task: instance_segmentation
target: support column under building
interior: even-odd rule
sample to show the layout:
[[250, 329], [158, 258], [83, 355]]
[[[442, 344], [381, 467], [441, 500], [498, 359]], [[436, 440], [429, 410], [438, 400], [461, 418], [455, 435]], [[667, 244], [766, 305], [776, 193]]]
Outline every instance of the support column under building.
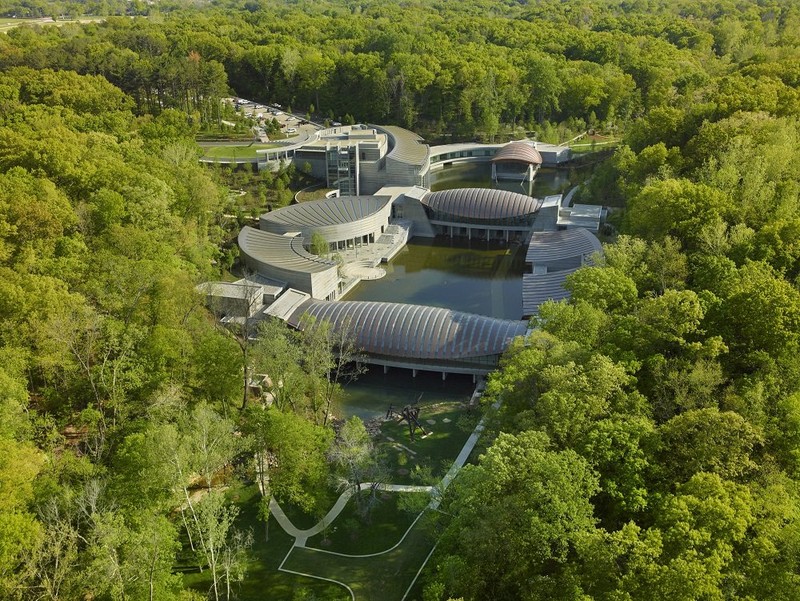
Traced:
[[442, 380], [445, 381], [447, 377], [447, 372], [443, 371], [442, 374]]
[[384, 365], [383, 368], [383, 372], [384, 374], [388, 374], [389, 370], [389, 366], [388, 365]]

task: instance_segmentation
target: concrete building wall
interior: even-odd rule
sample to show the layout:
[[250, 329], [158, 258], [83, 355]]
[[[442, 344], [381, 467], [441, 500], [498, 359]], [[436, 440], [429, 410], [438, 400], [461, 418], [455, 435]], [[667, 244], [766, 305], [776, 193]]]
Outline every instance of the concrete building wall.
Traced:
[[289, 287], [303, 291], [318, 299], [326, 299], [335, 298], [338, 288], [338, 267], [332, 265], [330, 269], [316, 273], [310, 273], [292, 270], [260, 261], [253, 257], [243, 253], [243, 258], [247, 266], [257, 273], [265, 277], [287, 283]]

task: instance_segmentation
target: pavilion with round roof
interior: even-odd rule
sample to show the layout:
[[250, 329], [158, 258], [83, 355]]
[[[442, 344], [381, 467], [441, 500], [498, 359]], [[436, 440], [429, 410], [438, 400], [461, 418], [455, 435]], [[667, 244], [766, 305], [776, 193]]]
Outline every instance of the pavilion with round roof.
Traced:
[[307, 293], [317, 298], [335, 299], [337, 295], [339, 282], [338, 265], [334, 262], [305, 251], [303, 237], [296, 234], [279, 235], [246, 226], [239, 232], [238, 241], [243, 261], [249, 268], [261, 276]]
[[421, 201], [429, 220], [438, 234], [471, 238], [510, 240], [515, 239], [524, 239], [530, 230], [537, 212], [541, 205], [541, 200], [519, 193], [496, 189], [476, 188], [461, 188], [434, 192], [426, 195]]
[[356, 346], [366, 354], [368, 362], [379, 365], [442, 371], [443, 376], [448, 373], [486, 374], [496, 367], [500, 356], [515, 337], [526, 335], [527, 322], [500, 319], [436, 307], [386, 302], [364, 301], [348, 301], [326, 302], [312, 299], [300, 304], [288, 318], [288, 322], [295, 327], [302, 328], [304, 314], [316, 320], [329, 322], [334, 330], [349, 335]]
[[281, 235], [291, 232], [300, 232], [308, 245], [314, 232], [320, 234], [329, 244], [333, 251], [373, 243], [388, 227], [391, 210], [390, 196], [347, 196], [290, 205], [261, 215], [259, 225], [261, 230]]
[[541, 155], [532, 142], [518, 141], [520, 142], [511, 142], [498, 150], [490, 161], [492, 166], [492, 178], [495, 182], [499, 180], [530, 181], [535, 177], [536, 172], [542, 164], [543, 160]]

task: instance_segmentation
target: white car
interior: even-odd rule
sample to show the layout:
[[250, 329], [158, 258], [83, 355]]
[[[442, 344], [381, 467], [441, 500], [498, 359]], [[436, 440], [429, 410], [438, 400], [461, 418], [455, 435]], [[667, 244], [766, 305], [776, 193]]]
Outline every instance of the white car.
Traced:
[[297, 131], [297, 129], [293, 127], [291, 127], [286, 129], [286, 133], [296, 133]]
[[274, 114], [276, 116], [282, 115], [284, 113], [281, 111], [275, 111]]

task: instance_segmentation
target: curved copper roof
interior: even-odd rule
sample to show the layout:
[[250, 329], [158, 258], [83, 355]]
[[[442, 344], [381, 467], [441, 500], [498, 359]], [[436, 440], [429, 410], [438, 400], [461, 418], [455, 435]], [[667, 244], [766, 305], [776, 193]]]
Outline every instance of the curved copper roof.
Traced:
[[427, 306], [371, 301], [308, 301], [300, 306], [288, 319], [289, 323], [297, 327], [303, 314], [308, 314], [319, 320], [327, 320], [336, 329], [346, 327], [352, 332], [356, 346], [366, 353], [408, 359], [455, 360], [497, 355], [501, 354], [515, 337], [523, 335], [527, 332], [527, 322], [499, 319]]
[[478, 188], [460, 188], [430, 193], [423, 198], [421, 202], [435, 211], [467, 219], [499, 220], [526, 216], [535, 213], [541, 205], [541, 200], [523, 194], [502, 190]]
[[241, 231], [238, 237], [238, 243], [242, 252], [257, 261], [294, 272], [309, 273], [316, 273], [323, 272], [336, 267], [336, 263], [307, 252], [303, 247], [303, 239], [300, 235], [292, 237], [270, 233], [247, 226], [245, 226]]
[[541, 165], [543, 161], [541, 154], [530, 143], [524, 142], [512, 142], [500, 148], [491, 160], [492, 163], [503, 162], [515, 162], [536, 165]]
[[260, 220], [262, 224], [271, 223], [296, 229], [307, 227], [321, 227], [331, 225], [345, 224], [360, 220], [376, 213], [386, 206], [390, 200], [390, 196], [346, 196], [336, 198], [299, 203], [280, 208], [261, 215]]

